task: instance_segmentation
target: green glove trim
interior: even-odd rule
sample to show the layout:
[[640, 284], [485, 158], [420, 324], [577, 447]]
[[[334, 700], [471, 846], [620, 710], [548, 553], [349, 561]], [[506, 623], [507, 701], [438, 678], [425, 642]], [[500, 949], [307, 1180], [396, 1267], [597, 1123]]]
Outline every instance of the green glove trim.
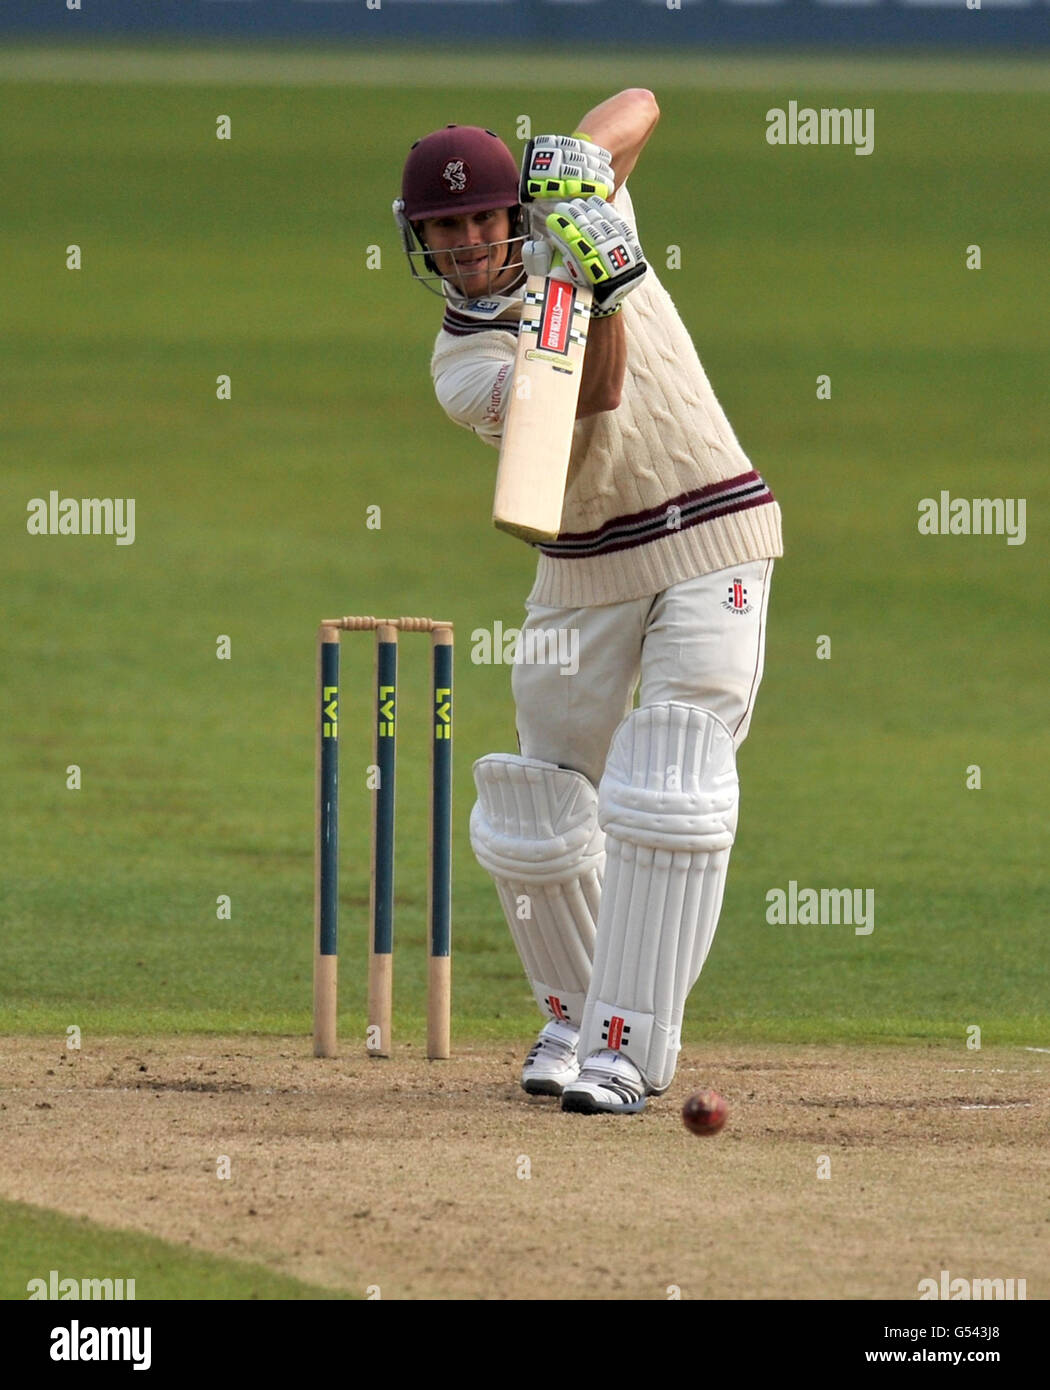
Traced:
[[546, 219], [546, 224], [549, 229], [556, 230], [571, 249], [575, 260], [579, 263], [590, 282], [595, 285], [599, 285], [612, 277], [602, 264], [599, 256], [592, 242], [570, 219], [559, 213], [552, 213]]
[[607, 201], [609, 197], [609, 185], [595, 181], [578, 179], [527, 179], [526, 184], [526, 192], [533, 201], [570, 201], [595, 195]]

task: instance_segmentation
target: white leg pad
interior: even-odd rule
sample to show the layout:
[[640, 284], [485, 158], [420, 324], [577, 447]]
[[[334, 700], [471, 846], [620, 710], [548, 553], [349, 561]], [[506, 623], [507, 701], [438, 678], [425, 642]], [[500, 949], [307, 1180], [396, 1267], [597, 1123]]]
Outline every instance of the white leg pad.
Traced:
[[655, 1093], [667, 1089], [674, 1075], [686, 999], [702, 968], [717, 926], [737, 820], [738, 788], [733, 738], [723, 721], [710, 711], [678, 703], [662, 703], [633, 711], [615, 733], [599, 793], [599, 822], [606, 835], [607, 862], [599, 916], [593, 978], [585, 1008], [579, 1050], [581, 1060], [598, 1049], [611, 1048], [630, 1058]]
[[508, 926], [541, 1011], [551, 1018], [579, 1027], [590, 982], [604, 861], [604, 837], [597, 823], [597, 792], [583, 775], [542, 761], [496, 753], [480, 759], [473, 767], [478, 798], [470, 822], [471, 843], [478, 861], [494, 878]]

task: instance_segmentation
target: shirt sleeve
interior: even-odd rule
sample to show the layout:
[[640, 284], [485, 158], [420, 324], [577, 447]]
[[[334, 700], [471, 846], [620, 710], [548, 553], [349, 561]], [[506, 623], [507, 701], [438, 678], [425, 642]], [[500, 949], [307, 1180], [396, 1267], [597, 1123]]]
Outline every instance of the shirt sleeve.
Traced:
[[626, 221], [637, 237], [637, 222], [632, 200], [626, 182], [616, 189], [612, 205], [617, 214]]
[[436, 355], [432, 368], [435, 391], [440, 404], [451, 420], [473, 432], [494, 447], [499, 448], [514, 369], [515, 341], [510, 335], [502, 332], [474, 336], [468, 343]]

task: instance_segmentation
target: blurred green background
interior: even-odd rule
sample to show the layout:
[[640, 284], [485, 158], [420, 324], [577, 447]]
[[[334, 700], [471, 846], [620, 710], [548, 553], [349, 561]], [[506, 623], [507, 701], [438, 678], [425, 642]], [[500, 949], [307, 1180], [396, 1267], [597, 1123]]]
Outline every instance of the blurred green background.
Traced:
[[[534, 564], [529, 549], [489, 526], [495, 453], [444, 419], [427, 371], [441, 305], [410, 282], [389, 211], [410, 142], [447, 121], [489, 125], [515, 148], [522, 114], [540, 131], [566, 128], [623, 82], [624, 65], [589, 64], [582, 81], [470, 88], [469, 65], [403, 56], [385, 69], [366, 59], [348, 86], [36, 82], [5, 81], [0, 131], [0, 364], [3, 454], [0, 1029], [9, 1032], [282, 1032], [308, 1036], [311, 1002], [315, 628], [320, 618], [346, 612], [428, 613], [457, 623], [454, 943], [455, 1037], [524, 1037], [538, 1022], [491, 885], [468, 848], [472, 761], [515, 744], [508, 668], [471, 664], [472, 631], [519, 623]], [[655, 89], [663, 119], [631, 182], [643, 246], [676, 300], [740, 440], [783, 506], [787, 552], [774, 574], [765, 681], [741, 764], [743, 807], [722, 923], [687, 1019], [686, 1040], [956, 1038], [978, 1022], [987, 1041], [1047, 1043], [1045, 612], [1047, 478], [1046, 93], [1012, 89], [1009, 62], [982, 91], [950, 82], [951, 62], [928, 59], [932, 90], [899, 90], [870, 63], [850, 82], [834, 64], [741, 66], [739, 84], [690, 88], [679, 63], [643, 56], [629, 81]], [[395, 1027], [398, 1041], [422, 1043], [426, 833], [426, 642], [402, 642]], [[363, 1036], [368, 867], [371, 645], [366, 637], [343, 638], [341, 1034]], [[765, 111], [794, 98], [812, 105], [875, 106], [875, 153], [767, 145]], [[916, 504], [944, 488], [954, 496], [1026, 497], [1028, 538], [919, 536]], [[137, 539], [29, 536], [26, 503], [54, 489], [66, 497], [135, 497]], [[874, 888], [876, 930], [766, 924], [766, 893], [793, 880], [802, 886]], [[216, 377], [232, 376], [232, 400], [216, 400]], [[82, 767], [82, 790], [66, 790], [66, 766]], [[64, 268], [68, 245], [82, 247], [83, 269]], [[232, 118], [232, 141], [214, 138], [220, 114]], [[983, 269], [965, 269], [969, 245], [981, 245]], [[231, 895], [232, 920], [216, 919], [218, 895]], [[232, 639], [232, 660], [215, 659], [219, 634]], [[832, 399], [816, 399], [820, 373], [831, 375]], [[970, 764], [981, 766], [982, 790], [966, 790]], [[831, 637], [831, 660], [816, 659], [818, 636]]]

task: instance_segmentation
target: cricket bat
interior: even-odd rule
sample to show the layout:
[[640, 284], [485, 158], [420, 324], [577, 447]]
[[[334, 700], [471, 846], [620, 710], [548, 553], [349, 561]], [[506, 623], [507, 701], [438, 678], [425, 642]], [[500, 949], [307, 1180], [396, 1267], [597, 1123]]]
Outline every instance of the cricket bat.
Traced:
[[530, 276], [527, 280], [518, 337], [512, 395], [505, 418], [493, 508], [494, 526], [529, 540], [550, 540], [559, 532], [593, 296], [589, 288], [575, 286], [554, 267], [548, 277]]

